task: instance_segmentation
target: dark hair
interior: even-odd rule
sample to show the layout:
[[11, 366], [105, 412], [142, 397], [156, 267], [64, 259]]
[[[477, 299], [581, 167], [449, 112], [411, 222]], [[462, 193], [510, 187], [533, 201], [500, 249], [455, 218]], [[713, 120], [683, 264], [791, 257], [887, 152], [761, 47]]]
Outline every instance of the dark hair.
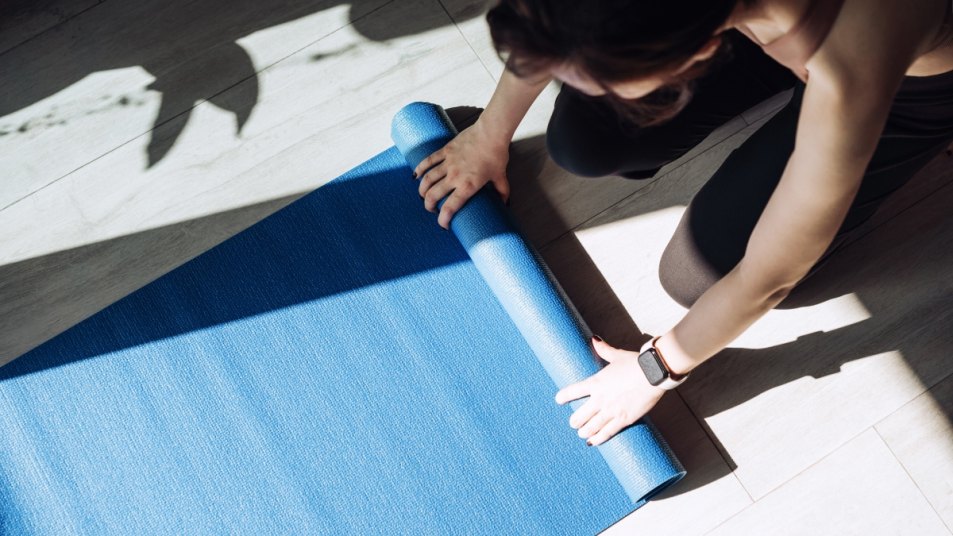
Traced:
[[508, 70], [523, 78], [535, 76], [558, 64], [568, 63], [602, 87], [610, 104], [624, 116], [640, 126], [659, 124], [677, 115], [691, 99], [694, 80], [703, 74], [718, 57], [698, 63], [676, 76], [668, 76], [666, 84], [641, 99], [625, 99], [613, 93], [607, 85], [636, 77], [670, 73], [683, 65], [706, 45], [728, 18], [739, 1], [750, 5], [754, 0], [502, 0], [485, 15], [495, 47]]

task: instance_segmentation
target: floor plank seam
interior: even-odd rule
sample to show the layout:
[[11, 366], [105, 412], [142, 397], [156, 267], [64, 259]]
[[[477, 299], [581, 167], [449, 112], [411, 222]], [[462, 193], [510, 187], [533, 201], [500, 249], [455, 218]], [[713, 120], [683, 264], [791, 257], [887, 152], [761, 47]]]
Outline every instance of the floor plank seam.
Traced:
[[786, 484], [808, 471], [829, 457], [833, 455], [839, 450], [868, 431], [874, 428], [873, 424], [865, 428], [834, 447], [828, 452], [796, 473], [786, 480], [765, 492], [758, 500], [759, 501], [778, 490]]
[[897, 463], [900, 466], [911, 482], [916, 488], [925, 502], [929, 505], [931, 509], [935, 514], [943, 526], [953, 535], [953, 527], [947, 524], [946, 522], [929, 499], [917, 482], [909, 472], [907, 468], [899, 458], [890, 446], [890, 445], [877, 429], [876, 425], [872, 426], [872, 427], [877, 436]]
[[437, 2], [441, 7], [457, 31], [468, 47], [494, 82], [494, 83], [498, 82], [496, 78], [474, 48], [472, 44], [460, 28], [457, 22], [441, 0], [437, 0]]
[[5, 50], [0, 53], [0, 59], [4, 55], [45, 34], [72, 20], [97, 7], [105, 3], [106, 0], [99, 0], [98, 2], [78, 12], [71, 15], [49, 27], [42, 30]]
[[130, 143], [151, 133], [164, 125], [206, 103], [218, 96], [274, 67], [284, 61], [340, 31], [367, 17], [394, 2], [396, 0], [389, 0], [380, 6], [315, 40], [304, 45], [256, 71], [251, 75], [247, 76], [204, 98], [196, 101], [191, 107], [187, 108], [159, 123], [154, 124], [149, 130], [136, 135], [61, 176], [47, 183], [0, 208], [0, 212], [23, 201], [33, 195], [60, 181]]
[[951, 371], [929, 386], [924, 386], [924, 389], [907, 401], [886, 415], [885, 415], [873, 425], [875, 428], [885, 421], [915, 402], [919, 397], [929, 393], [933, 388], [947, 380], [953, 378], [953, 371]]
[[873, 428], [873, 426], [869, 426], [841, 443], [833, 448], [828, 452], [790, 477], [788, 479], [765, 492], [751, 504], [740, 510], [705, 533], [709, 534], [716, 530], [744, 512], [762, 500], [794, 480], [837, 452], [846, 445]]
[[[615, 202], [579, 223], [562, 232], [545, 244], [547, 246], [557, 241], [570, 234], [583, 229], [586, 225], [646, 188], [650, 186], [663, 177], [668, 175], [668, 171], [665, 174], [651, 179], [645, 180], [645, 184], [641, 187], [617, 200]], [[638, 180], [636, 179], [628, 179], [631, 180]]]
[[739, 485], [744, 491], [752, 504], [756, 501], [751, 493], [735, 473], [734, 469], [735, 464], [728, 454], [719, 440], [715, 437], [713, 432], [704, 420], [699, 417], [694, 410], [680, 393], [676, 389], [676, 393], [692, 417], [702, 430], [725, 464], [733, 478], [737, 481]]
[[[765, 99], [741, 113], [740, 116], [744, 122], [751, 126], [773, 116], [790, 103], [794, 91], [794, 87], [781, 91], [772, 96]], [[787, 94], [787, 97], [782, 98], [778, 104], [764, 113], [753, 118], [750, 121], [746, 115], [753, 110], [757, 109], [758, 107], [782, 94]]]
[[756, 109], [760, 104], [753, 106], [747, 110], [744, 111], [740, 116], [747, 126], [752, 126], [756, 124], [764, 119], [772, 116], [779, 112], [787, 103], [778, 106], [778, 107], [770, 109], [770, 110], [754, 118], [749, 122], [748, 118], [744, 115], [752, 110]]
[[757, 107], [759, 105], [756, 105], [746, 110], [740, 114], [741, 120], [745, 123], [746, 127], [750, 127], [751, 126], [761, 118], [762, 116], [754, 120], [754, 122], [749, 122], [749, 121], [745, 116], [746, 113], [753, 109]]
[[[877, 223], [870, 228], [854, 238], [845, 242], [840, 249], [843, 250], [858, 242], [869, 235], [913, 208], [923, 202], [935, 195], [942, 190], [953, 185], [953, 175], [950, 180], [941, 184], [934, 189], [926, 193], [896, 213], [888, 217], [884, 221]], [[889, 194], [887, 195], [892, 195], [896, 192]]]

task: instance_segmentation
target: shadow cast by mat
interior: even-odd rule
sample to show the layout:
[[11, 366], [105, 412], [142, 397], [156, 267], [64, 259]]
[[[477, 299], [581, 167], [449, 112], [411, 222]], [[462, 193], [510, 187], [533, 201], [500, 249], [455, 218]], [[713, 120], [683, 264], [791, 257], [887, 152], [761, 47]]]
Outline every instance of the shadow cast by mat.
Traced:
[[[416, 186], [408, 167], [405, 181], [395, 181], [392, 169], [360, 175], [349, 174], [296, 201], [292, 207], [276, 213], [159, 278], [0, 369], [0, 381], [106, 355], [128, 348], [269, 312], [464, 261], [469, 257], [453, 236], [434, 225], [435, 217], [418, 205]], [[135, 252], [149, 260], [153, 273], [158, 269], [153, 256], [163, 254], [162, 247], [206, 228], [241, 226], [237, 223], [221, 220], [253, 218], [288, 201], [284, 198], [240, 210], [211, 215], [199, 221], [188, 222], [0, 267], [0, 293], [11, 296], [24, 291], [22, 307], [1, 314], [3, 331], [16, 334], [18, 324], [31, 322], [36, 296], [54, 300], [57, 289], [36, 289], [35, 284], [49, 283], [46, 267], [72, 267], [76, 261], [89, 263], [75, 274], [89, 279], [89, 287], [103, 289], [118, 272], [141, 285], [143, 274], [125, 262]], [[0, 359], [6, 361], [38, 334], [27, 333], [20, 337], [20, 346], [3, 349], [11, 354]], [[367, 217], [339, 207], [352, 206], [358, 198], [361, 212], [379, 218], [370, 229]], [[362, 256], [352, 259], [348, 254], [355, 240], [373, 235], [361, 245]], [[334, 215], [334, 226], [319, 225], [314, 220], [324, 213]], [[73, 315], [93, 312], [73, 302]], [[417, 210], [421, 213], [412, 218], [394, 216]], [[407, 237], [415, 237], [420, 246], [410, 244]], [[201, 277], [201, 284], [195, 284], [191, 277]], [[106, 292], [116, 293], [115, 287], [105, 287]], [[170, 262], [182, 253], [173, 251]], [[182, 226], [190, 226], [183, 237]], [[149, 310], [150, 321], [142, 316]]]

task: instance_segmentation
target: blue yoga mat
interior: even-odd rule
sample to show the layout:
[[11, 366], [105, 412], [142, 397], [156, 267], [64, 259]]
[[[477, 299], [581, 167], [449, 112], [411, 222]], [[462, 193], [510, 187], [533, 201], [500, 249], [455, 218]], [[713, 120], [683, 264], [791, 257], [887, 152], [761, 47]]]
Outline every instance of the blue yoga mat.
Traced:
[[592, 534], [606, 528], [685, 473], [650, 422], [641, 421], [599, 448], [588, 448], [567, 424], [570, 410], [552, 401], [557, 388], [598, 371], [586, 328], [534, 252], [509, 223], [495, 193], [485, 188], [454, 217], [451, 233], [441, 229], [419, 199], [410, 169], [456, 134], [445, 114], [437, 105], [413, 103], [396, 114], [393, 131], [396, 145], [296, 202], [114, 304], [0, 370], [0, 534], [514, 534]]

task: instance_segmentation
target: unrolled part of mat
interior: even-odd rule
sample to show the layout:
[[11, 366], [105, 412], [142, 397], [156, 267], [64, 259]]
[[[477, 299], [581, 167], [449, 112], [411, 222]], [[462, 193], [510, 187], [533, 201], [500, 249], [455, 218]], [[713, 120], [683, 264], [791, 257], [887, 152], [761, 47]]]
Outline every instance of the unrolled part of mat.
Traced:
[[[471, 198], [451, 220], [451, 230], [459, 240], [475, 265], [557, 387], [562, 387], [582, 380], [601, 370], [600, 362], [590, 344], [591, 332], [536, 251], [514, 227], [495, 191], [488, 185]], [[637, 509], [655, 495], [684, 477], [685, 470], [667, 443], [647, 417], [643, 418], [597, 448]], [[414, 102], [401, 109], [392, 121], [392, 139], [412, 170], [425, 158], [445, 145], [458, 133], [444, 110], [434, 103]], [[583, 401], [570, 403], [576, 409]], [[574, 433], [567, 425], [566, 434]]]

